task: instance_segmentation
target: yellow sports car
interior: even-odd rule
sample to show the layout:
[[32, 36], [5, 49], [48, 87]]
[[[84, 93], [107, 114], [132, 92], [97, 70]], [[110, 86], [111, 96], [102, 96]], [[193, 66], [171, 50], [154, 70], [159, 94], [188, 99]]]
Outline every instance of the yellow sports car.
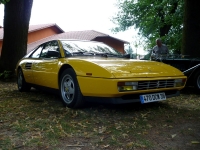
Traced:
[[58, 91], [60, 95], [64, 105], [71, 108], [75, 108], [83, 106], [85, 101], [99, 101], [109, 103], [117, 104], [138, 102], [145, 103], [165, 100], [167, 98], [179, 95], [179, 91], [185, 86], [186, 78], [181, 71], [169, 65], [159, 62], [140, 60], [135, 60], [126, 58], [117, 51], [105, 44], [99, 42], [68, 40], [52, 40], [40, 45], [20, 60], [16, 67], [17, 78], [17, 83], [19, 91], [27, 91], [34, 87], [36, 88], [41, 87], [52, 90]]

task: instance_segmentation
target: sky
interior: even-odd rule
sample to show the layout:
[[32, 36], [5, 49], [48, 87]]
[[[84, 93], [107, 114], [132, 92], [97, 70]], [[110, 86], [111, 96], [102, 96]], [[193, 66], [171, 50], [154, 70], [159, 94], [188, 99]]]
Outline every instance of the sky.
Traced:
[[[66, 32], [71, 31], [93, 30], [98, 31], [123, 40], [130, 42], [133, 50], [138, 53], [144, 53], [141, 47], [135, 50], [133, 45], [135, 38], [137, 34], [136, 30], [132, 29], [124, 32], [114, 33], [110, 30], [116, 26], [111, 20], [113, 16], [117, 13], [118, 9], [115, 5], [118, 0], [55, 0], [33, 0], [33, 4], [30, 21], [30, 25], [45, 24], [51, 23], [55, 23], [62, 29]], [[4, 6], [0, 4], [0, 25], [3, 26]]]

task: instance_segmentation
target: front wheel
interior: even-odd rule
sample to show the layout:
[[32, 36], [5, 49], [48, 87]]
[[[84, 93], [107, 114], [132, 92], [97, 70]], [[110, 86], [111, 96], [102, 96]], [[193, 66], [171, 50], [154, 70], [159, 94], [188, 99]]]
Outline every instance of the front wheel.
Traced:
[[22, 69], [19, 69], [17, 75], [17, 82], [18, 90], [21, 92], [29, 91], [31, 88], [31, 86], [27, 83], [26, 82], [23, 74]]
[[73, 69], [69, 68], [70, 69], [66, 69], [61, 75], [60, 82], [60, 86], [59, 91], [60, 89], [60, 95], [64, 105], [70, 108], [79, 108], [83, 106], [84, 102], [82, 94], [80, 90], [80, 88], [77, 80], [76, 75]]
[[194, 78], [193, 82], [194, 80], [194, 86], [197, 91], [200, 91], [200, 71], [199, 71], [195, 74]]

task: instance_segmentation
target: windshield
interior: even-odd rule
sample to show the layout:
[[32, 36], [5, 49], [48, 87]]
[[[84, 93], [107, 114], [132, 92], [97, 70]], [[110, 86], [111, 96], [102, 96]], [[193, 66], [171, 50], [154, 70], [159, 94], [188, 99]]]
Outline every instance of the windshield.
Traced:
[[69, 56], [84, 55], [88, 55], [86, 56], [93, 55], [99, 55], [114, 56], [118, 56], [116, 57], [122, 56], [122, 54], [116, 50], [111, 47], [110, 47], [103, 43], [98, 42], [82, 41], [66, 41], [62, 40], [61, 42], [64, 50], [65, 50], [65, 56]]

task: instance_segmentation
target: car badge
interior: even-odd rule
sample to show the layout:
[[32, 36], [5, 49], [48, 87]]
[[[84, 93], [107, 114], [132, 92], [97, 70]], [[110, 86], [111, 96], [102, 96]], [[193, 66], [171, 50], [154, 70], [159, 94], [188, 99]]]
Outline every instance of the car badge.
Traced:
[[158, 80], [157, 85], [158, 88], [160, 84]]

